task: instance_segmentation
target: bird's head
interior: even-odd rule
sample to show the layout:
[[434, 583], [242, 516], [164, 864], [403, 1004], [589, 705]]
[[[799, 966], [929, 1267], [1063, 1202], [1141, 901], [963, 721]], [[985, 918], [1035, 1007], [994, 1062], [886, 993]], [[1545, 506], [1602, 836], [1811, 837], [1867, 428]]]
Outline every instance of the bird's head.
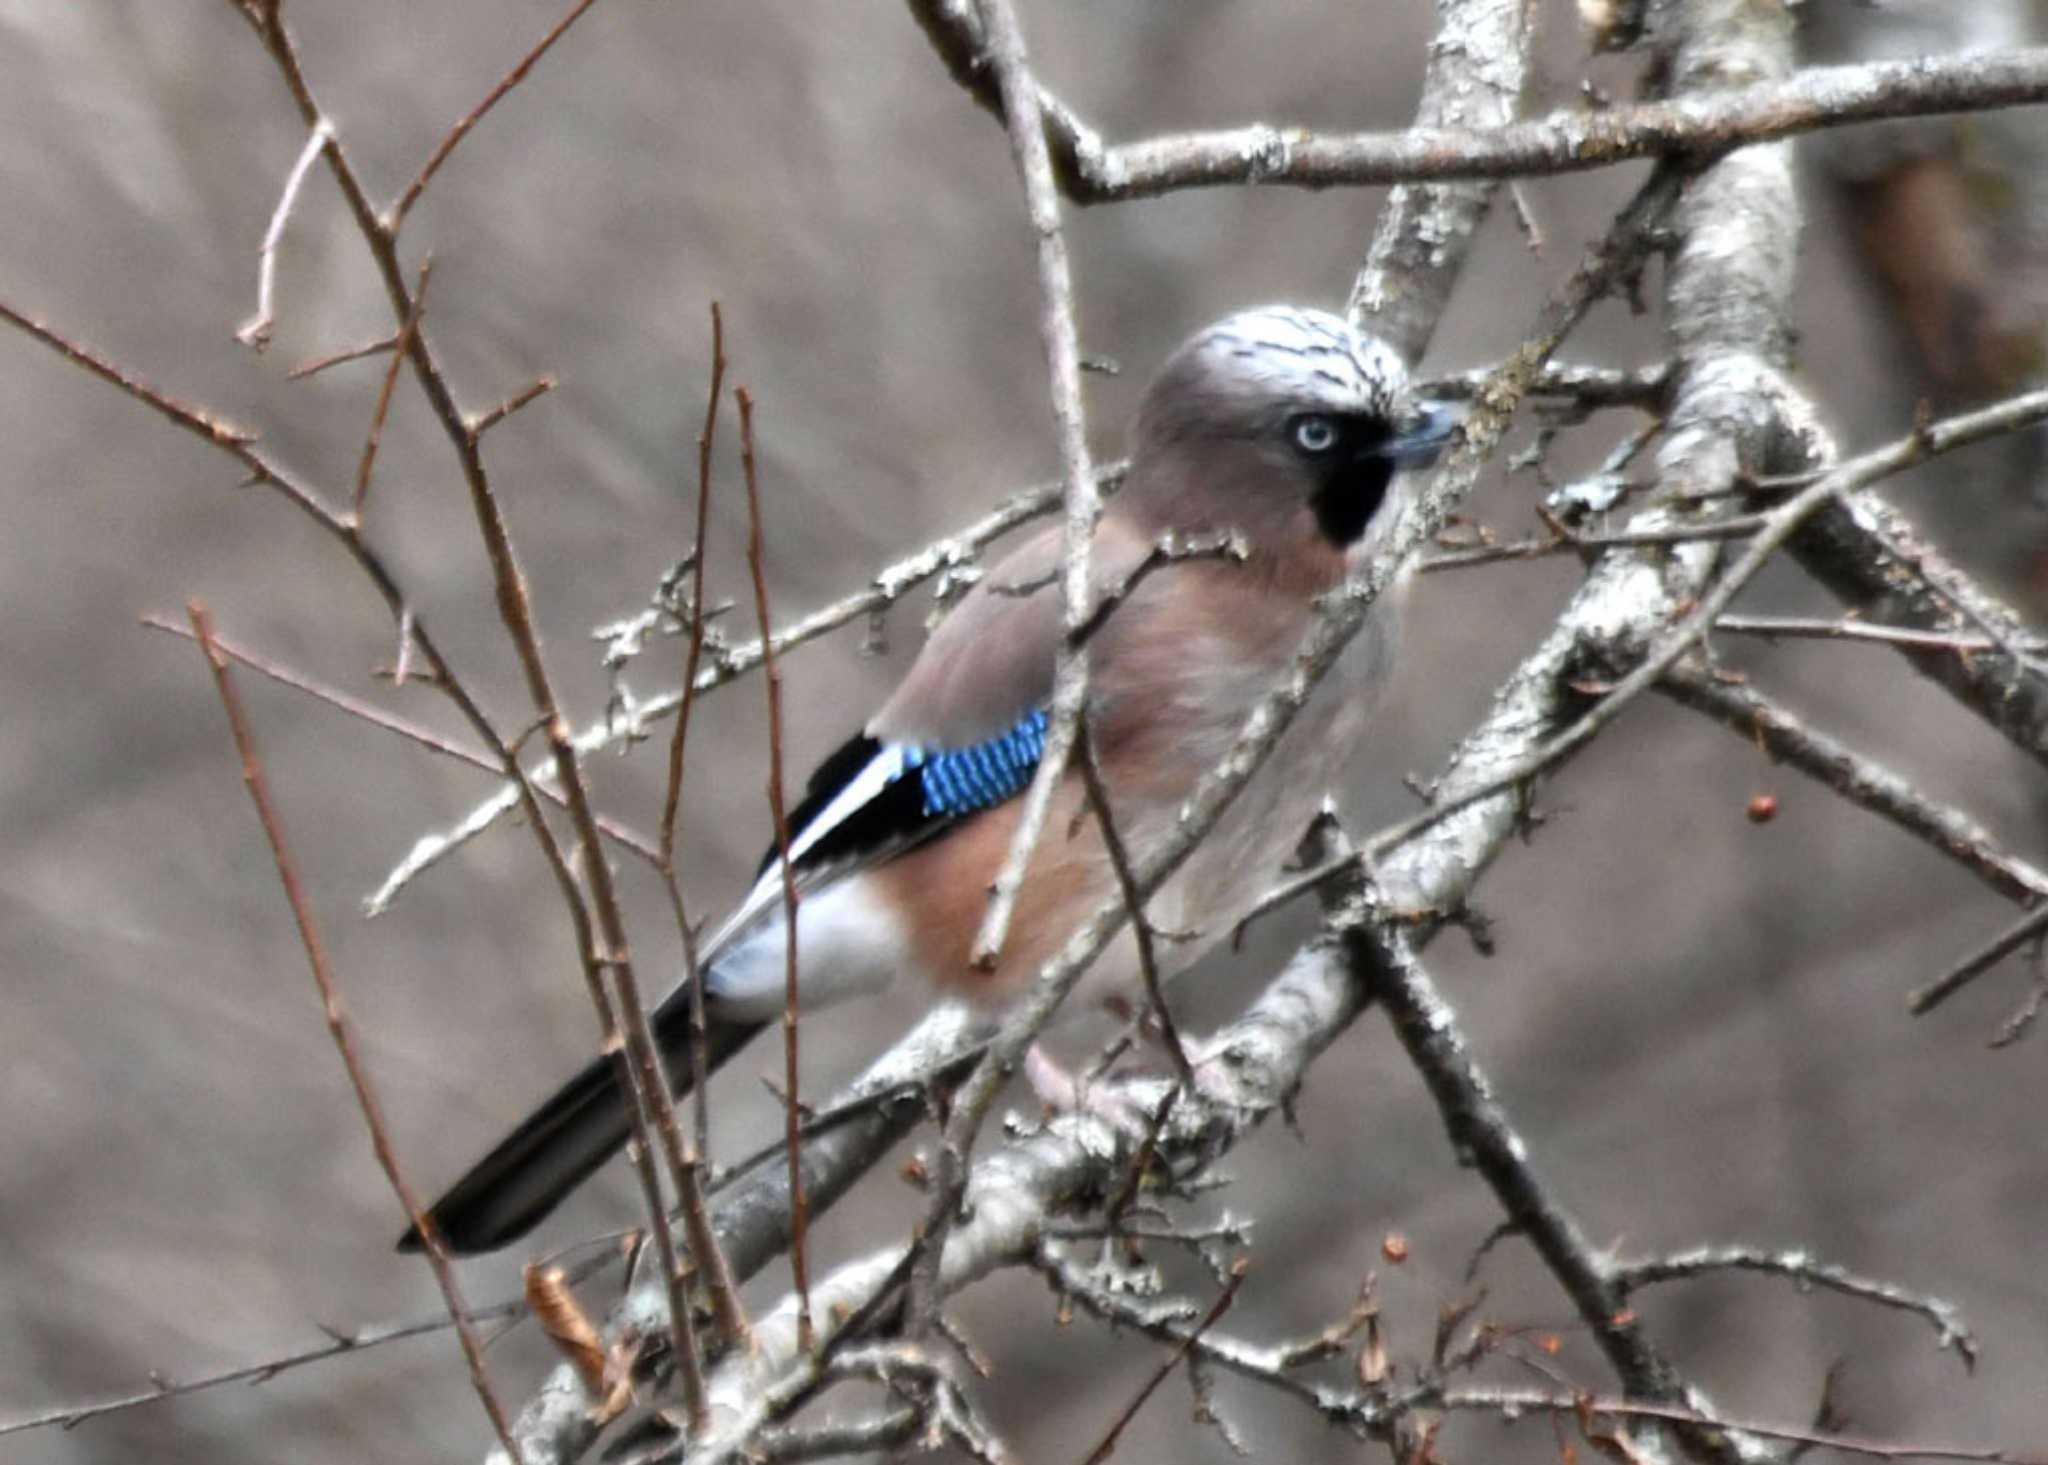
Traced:
[[1184, 530], [1239, 528], [1258, 552], [1326, 558], [1357, 550], [1394, 516], [1385, 511], [1397, 471], [1435, 461], [1461, 417], [1454, 408], [1415, 396], [1400, 358], [1389, 346], [1331, 313], [1288, 306], [1269, 306], [1236, 313], [1198, 332], [1170, 357], [1144, 395], [1135, 425], [1127, 496], [1134, 511], [1158, 527]]

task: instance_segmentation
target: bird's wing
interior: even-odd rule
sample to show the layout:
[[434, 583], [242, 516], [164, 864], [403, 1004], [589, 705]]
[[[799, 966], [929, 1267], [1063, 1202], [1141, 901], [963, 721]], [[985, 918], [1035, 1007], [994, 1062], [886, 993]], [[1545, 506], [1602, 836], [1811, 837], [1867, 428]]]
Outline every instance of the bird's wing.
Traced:
[[[985, 575], [941, 623], [895, 692], [866, 727], [822, 763], [788, 817], [791, 867], [800, 889], [816, 888], [940, 836], [962, 820], [1023, 793], [1036, 772], [1048, 727], [1047, 707], [1060, 635], [1063, 604], [1056, 579], [1063, 545], [1059, 526], [1051, 526], [1020, 547]], [[778, 849], [772, 843], [761, 860], [753, 888], [706, 946], [707, 960], [777, 906], [783, 898]], [[1115, 584], [1144, 555], [1146, 543], [1111, 520], [1105, 520], [1091, 552], [1091, 576], [1101, 585]]]

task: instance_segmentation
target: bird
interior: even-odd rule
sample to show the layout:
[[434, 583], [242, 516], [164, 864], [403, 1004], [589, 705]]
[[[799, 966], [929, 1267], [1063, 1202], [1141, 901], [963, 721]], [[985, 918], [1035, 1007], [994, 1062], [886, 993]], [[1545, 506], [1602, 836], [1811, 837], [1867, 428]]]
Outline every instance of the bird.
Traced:
[[[1396, 350], [1335, 314], [1289, 304], [1238, 311], [1198, 331], [1169, 356], [1142, 396], [1131, 431], [1128, 470], [1092, 533], [1089, 567], [1095, 594], [1121, 597], [1092, 635], [1085, 726], [1118, 834], [1135, 863], [1175, 831], [1181, 805], [1234, 740], [1249, 709], [1287, 668], [1311, 623], [1315, 600], [1388, 542], [1407, 496], [1401, 471], [1432, 463], [1457, 429], [1457, 409], [1418, 395]], [[1117, 893], [1116, 874], [1078, 769], [1066, 769], [1017, 896], [1008, 938], [992, 971], [971, 961], [971, 949], [1046, 743], [1056, 656], [1063, 638], [1062, 526], [1051, 524], [988, 571], [938, 624], [905, 676], [867, 724], [819, 766], [787, 820], [789, 861], [797, 888], [798, 1005], [807, 1012], [877, 992], [908, 969], [940, 995], [988, 1007], [1015, 996], [1090, 912]], [[1182, 971], [1262, 893], [1316, 812], [1390, 674], [1399, 624], [1398, 582], [1218, 824], [1146, 907], [1154, 928], [1195, 935], [1162, 945], [1161, 975]], [[628, 1104], [609, 1056], [599, 1056], [524, 1120], [430, 1208], [435, 1227], [455, 1254], [495, 1251], [522, 1237], [629, 1139]], [[708, 1072], [727, 1061], [784, 1010], [787, 936], [780, 848], [770, 846], [750, 891], [700, 950]], [[686, 1088], [694, 1018], [686, 981], [650, 1014], [671, 1082]], [[1141, 979], [1134, 941], [1121, 939], [1099, 957], [1091, 989], [1130, 993]], [[1169, 559], [1137, 573], [1167, 537], [1229, 536], [1241, 555]]]

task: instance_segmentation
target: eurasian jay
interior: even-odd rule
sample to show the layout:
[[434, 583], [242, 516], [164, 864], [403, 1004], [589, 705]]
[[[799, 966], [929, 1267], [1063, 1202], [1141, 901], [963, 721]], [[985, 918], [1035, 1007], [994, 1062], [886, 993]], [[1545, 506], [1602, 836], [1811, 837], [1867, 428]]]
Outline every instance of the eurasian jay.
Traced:
[[[1397, 516], [1390, 490], [1401, 468], [1433, 460], [1456, 422], [1453, 412], [1412, 396], [1402, 361], [1384, 344], [1328, 313], [1278, 305], [1238, 313], [1200, 331], [1172, 355], [1141, 399], [1125, 483], [1109, 502], [1092, 540], [1090, 568], [1096, 590], [1130, 589], [1092, 639], [1086, 726], [1119, 832], [1135, 861], [1174, 829], [1182, 802], [1234, 739], [1251, 704], [1276, 682], [1308, 630], [1314, 600], [1384, 542]], [[1045, 741], [1056, 651], [1062, 634], [1061, 528], [1050, 526], [993, 568], [939, 625], [901, 684], [860, 732], [823, 763], [790, 816], [790, 855], [798, 886], [799, 988], [806, 1011], [878, 990], [907, 968], [945, 994], [988, 1004], [1014, 994], [1118, 886], [1077, 769], [1064, 776], [1021, 889], [996, 970], [976, 969], [969, 954]], [[1387, 675], [1397, 628], [1398, 593], [1388, 595], [1220, 823], [1147, 907], [1154, 927], [1200, 935], [1161, 946], [1164, 974], [1186, 967], [1251, 905], [1302, 834]], [[597, 1058], [514, 1130], [435, 1205], [432, 1215], [454, 1252], [492, 1251], [522, 1236], [627, 1141], [630, 1122], [610, 1057]], [[750, 893], [703, 947], [708, 1062], [715, 1069], [782, 1013], [785, 982], [785, 917], [778, 852], [771, 847]], [[658, 1005], [650, 1019], [671, 1080], [687, 1086], [692, 1003], [685, 983]], [[1161, 539], [1236, 532], [1244, 559], [1181, 559], [1132, 582], [1133, 571]], [[1097, 960], [1110, 988], [1137, 989], [1136, 943], [1121, 939]]]

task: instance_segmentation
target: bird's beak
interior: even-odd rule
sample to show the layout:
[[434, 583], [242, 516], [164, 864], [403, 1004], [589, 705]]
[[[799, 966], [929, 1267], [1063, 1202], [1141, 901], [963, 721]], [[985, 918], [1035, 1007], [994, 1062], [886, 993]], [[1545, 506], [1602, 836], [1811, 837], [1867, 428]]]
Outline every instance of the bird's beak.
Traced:
[[1454, 403], [1420, 400], [1414, 404], [1411, 415], [1399, 430], [1378, 447], [1379, 455], [1405, 468], [1427, 467], [1436, 461], [1465, 417], [1464, 407]]

